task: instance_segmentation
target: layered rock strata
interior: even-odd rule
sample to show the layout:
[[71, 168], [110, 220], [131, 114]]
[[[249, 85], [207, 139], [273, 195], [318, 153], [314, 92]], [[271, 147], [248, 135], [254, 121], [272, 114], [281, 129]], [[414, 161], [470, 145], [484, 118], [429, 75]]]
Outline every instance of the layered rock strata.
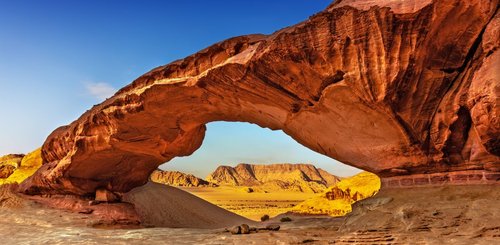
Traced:
[[184, 187], [188, 187], [217, 186], [216, 184], [206, 181], [191, 174], [186, 174], [181, 172], [175, 171], [165, 171], [158, 169], [153, 172], [150, 177], [150, 180], [156, 183], [164, 184], [172, 186]]
[[274, 192], [275, 191], [286, 191], [313, 192], [315, 193], [324, 191], [327, 187], [331, 186], [340, 181], [340, 178], [329, 173], [321, 169], [317, 169], [313, 164], [291, 164], [287, 163], [275, 164], [249, 164], [241, 163], [234, 167], [226, 166], [220, 166], [205, 179], [208, 181], [219, 185], [234, 186], [259, 187], [261, 190]]

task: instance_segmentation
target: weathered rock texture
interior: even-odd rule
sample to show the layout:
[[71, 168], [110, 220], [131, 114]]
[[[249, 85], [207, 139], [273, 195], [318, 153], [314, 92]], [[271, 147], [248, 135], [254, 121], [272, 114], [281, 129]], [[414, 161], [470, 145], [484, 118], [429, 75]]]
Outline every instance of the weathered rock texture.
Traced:
[[181, 172], [175, 171], [164, 171], [158, 169], [153, 172], [150, 177], [150, 180], [157, 183], [169, 185], [174, 186], [189, 187], [212, 186], [216, 186], [216, 184], [211, 183], [195, 176], [191, 174], [186, 174]]
[[3, 179], [7, 178], [13, 174], [16, 168], [14, 166], [10, 165], [3, 165], [1, 166], [0, 167], [0, 178]]
[[323, 193], [302, 202], [293, 207], [292, 212], [304, 214], [323, 214], [333, 216], [342, 216], [352, 211], [352, 204], [363, 199], [374, 196], [380, 190], [381, 183], [380, 179], [374, 174], [366, 172], [362, 172], [354, 176], [342, 179], [342, 180], [329, 188]]
[[11, 154], [0, 157], [0, 179], [5, 179], [12, 175], [17, 168], [19, 167], [24, 156], [25, 155], [19, 154]]
[[235, 168], [228, 166], [220, 166], [205, 179], [208, 181], [219, 185], [234, 186], [258, 187], [262, 190], [267, 191], [286, 191], [313, 192], [315, 193], [324, 191], [327, 187], [331, 186], [340, 181], [338, 177], [331, 174], [310, 164], [288, 164], [272, 164], [268, 165], [250, 164], [238, 164]]
[[40, 148], [36, 150], [25, 155], [23, 154], [11, 154], [1, 157], [0, 158], [0, 185], [4, 184], [13, 183], [21, 183], [30, 176], [34, 174], [42, 165], [41, 149]]
[[[98, 187], [123, 192], [146, 183], [150, 174], [161, 164], [177, 156], [189, 156], [202, 144], [206, 123], [214, 121], [243, 121], [274, 129], [281, 129], [304, 146], [353, 166], [376, 173], [381, 177], [477, 170], [498, 173], [500, 149], [499, 88], [499, 27], [498, 0], [441, 0], [427, 1], [407, 0], [402, 4], [393, 0], [378, 1], [361, 0], [357, 1], [339, 1], [301, 23], [269, 35], [253, 35], [237, 37], [218, 43], [184, 59], [157, 68], [143, 75], [109, 99], [89, 110], [73, 123], [55, 130], [43, 145], [44, 166], [22, 186], [26, 193], [68, 192], [80, 194], [93, 193]], [[498, 181], [498, 175], [491, 175], [486, 181]]]

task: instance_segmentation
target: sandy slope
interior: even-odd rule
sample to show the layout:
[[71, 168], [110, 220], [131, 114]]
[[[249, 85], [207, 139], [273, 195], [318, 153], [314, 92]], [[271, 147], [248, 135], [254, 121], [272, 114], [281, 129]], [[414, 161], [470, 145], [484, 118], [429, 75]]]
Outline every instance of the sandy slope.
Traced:
[[150, 224], [156, 226], [178, 228], [176, 227], [189, 228], [221, 228], [244, 223], [252, 223], [251, 221], [212, 204], [204, 200], [177, 188], [151, 182], [143, 186], [135, 189], [125, 195], [122, 201], [132, 203], [146, 224]]

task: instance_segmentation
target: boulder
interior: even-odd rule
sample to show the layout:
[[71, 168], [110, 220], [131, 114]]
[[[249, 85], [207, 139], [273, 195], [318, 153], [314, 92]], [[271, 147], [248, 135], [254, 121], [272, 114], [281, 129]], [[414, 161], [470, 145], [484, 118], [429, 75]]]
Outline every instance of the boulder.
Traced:
[[97, 189], [95, 195], [95, 201], [100, 202], [115, 202], [119, 201], [119, 197], [117, 195], [110, 191], [106, 189]]
[[240, 226], [241, 234], [249, 234], [251, 230], [249, 226], [247, 224], [243, 224]]
[[228, 231], [232, 234], [241, 234], [241, 227], [239, 226], [234, 226], [228, 229]]
[[266, 230], [275, 231], [279, 231], [280, 229], [280, 225], [274, 224], [269, 224], [271, 225], [267, 225], [265, 228]]

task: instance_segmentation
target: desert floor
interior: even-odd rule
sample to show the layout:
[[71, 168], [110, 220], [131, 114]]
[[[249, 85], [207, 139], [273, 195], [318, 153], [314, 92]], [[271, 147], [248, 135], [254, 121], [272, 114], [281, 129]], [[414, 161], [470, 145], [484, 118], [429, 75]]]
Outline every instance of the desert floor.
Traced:
[[259, 221], [262, 216], [268, 214], [270, 218], [289, 211], [292, 207], [305, 200], [319, 194], [312, 193], [292, 192], [272, 192], [268, 193], [260, 192], [256, 192], [248, 193], [244, 191], [242, 187], [226, 187], [182, 187], [181, 189], [223, 208], [240, 215], [253, 220]]
[[3, 244], [305, 244], [478, 244], [500, 244], [500, 187], [494, 184], [493, 186], [460, 186], [432, 188], [416, 188], [383, 190], [374, 197], [362, 201], [356, 204], [352, 213], [344, 217], [335, 218], [321, 217], [292, 217], [293, 222], [281, 223], [277, 220], [280, 216], [265, 223], [253, 224], [260, 227], [275, 222], [282, 226], [280, 231], [255, 233], [247, 235], [232, 235], [221, 229], [146, 228], [134, 229], [101, 229], [90, 227], [98, 218], [93, 215], [77, 214], [49, 208], [9, 195], [0, 197], [0, 234]]

